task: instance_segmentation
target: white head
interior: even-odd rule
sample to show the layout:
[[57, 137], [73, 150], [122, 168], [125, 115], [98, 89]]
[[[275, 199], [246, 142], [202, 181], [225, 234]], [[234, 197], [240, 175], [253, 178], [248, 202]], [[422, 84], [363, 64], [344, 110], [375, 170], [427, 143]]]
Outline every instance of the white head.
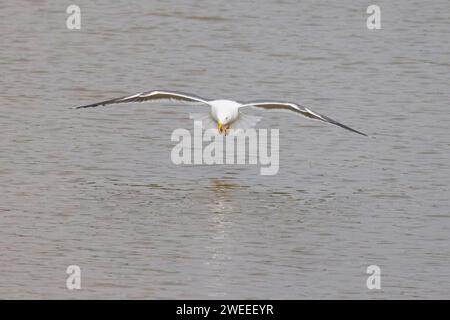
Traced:
[[228, 100], [216, 100], [210, 103], [213, 107], [213, 113], [217, 122], [218, 122], [219, 126], [224, 126], [228, 125], [236, 119], [239, 113], [238, 111], [240, 104], [234, 101]]
[[228, 125], [233, 119], [233, 114], [232, 110], [228, 109], [224, 110], [220, 110], [220, 111], [217, 115], [218, 123], [224, 125]]

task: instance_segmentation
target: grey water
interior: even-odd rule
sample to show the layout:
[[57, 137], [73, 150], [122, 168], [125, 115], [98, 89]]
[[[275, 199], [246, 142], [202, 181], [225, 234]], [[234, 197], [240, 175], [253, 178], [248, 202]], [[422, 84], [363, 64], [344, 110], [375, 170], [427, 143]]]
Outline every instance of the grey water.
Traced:
[[[1, 1], [0, 7], [0, 299], [77, 299], [81, 298], [130, 299], [333, 299], [450, 299], [450, 111], [450, 25], [448, 1], [376, 1], [381, 9], [381, 30], [369, 30], [366, 25], [368, 3], [352, 1], [222, 1], [218, 2], [121, 0], [75, 1], [81, 10], [81, 30], [69, 30], [66, 25], [68, 1]], [[280, 129], [279, 174], [263, 177], [257, 165], [174, 165], [171, 160], [171, 133], [178, 128], [193, 129], [188, 113], [203, 111], [202, 107], [168, 103], [126, 104], [80, 110], [69, 108], [151, 89], [167, 89], [189, 92], [208, 98], [226, 98], [238, 100], [273, 99], [294, 101], [369, 134], [370, 138], [283, 112], [249, 111], [264, 118], [257, 127]], [[81, 290], [66, 289], [66, 269], [70, 264], [81, 267]], [[372, 264], [381, 268], [381, 289], [368, 290], [366, 268]]]

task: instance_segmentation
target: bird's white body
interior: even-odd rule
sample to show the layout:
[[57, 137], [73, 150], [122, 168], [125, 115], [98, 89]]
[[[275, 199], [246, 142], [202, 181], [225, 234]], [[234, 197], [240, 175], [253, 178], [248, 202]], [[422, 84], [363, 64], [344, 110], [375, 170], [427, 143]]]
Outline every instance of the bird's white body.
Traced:
[[239, 108], [243, 105], [235, 101], [229, 100], [213, 100], [208, 102], [211, 106], [211, 115], [214, 120], [219, 124], [228, 125], [234, 122], [238, 119], [239, 115]]

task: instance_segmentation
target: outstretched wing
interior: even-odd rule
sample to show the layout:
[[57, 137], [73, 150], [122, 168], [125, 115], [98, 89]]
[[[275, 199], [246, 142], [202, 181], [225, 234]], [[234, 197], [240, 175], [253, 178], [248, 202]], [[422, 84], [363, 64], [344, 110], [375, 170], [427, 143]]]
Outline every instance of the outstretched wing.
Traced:
[[328, 117], [314, 112], [307, 108], [297, 104], [288, 102], [263, 101], [255, 101], [253, 102], [249, 102], [242, 105], [241, 107], [247, 107], [247, 106], [266, 109], [272, 109], [289, 110], [300, 114], [305, 117], [316, 120], [333, 124], [353, 132], [357, 133], [361, 135], [367, 136], [366, 134], [351, 128]]
[[170, 100], [178, 102], [191, 103], [200, 104], [198, 103], [208, 104], [208, 101], [200, 97], [193, 95], [180, 92], [159, 90], [152, 91], [148, 91], [131, 95], [103, 101], [87, 105], [75, 107], [75, 109], [87, 108], [107, 105], [111, 104], [133, 102], [141, 102], [157, 100]]

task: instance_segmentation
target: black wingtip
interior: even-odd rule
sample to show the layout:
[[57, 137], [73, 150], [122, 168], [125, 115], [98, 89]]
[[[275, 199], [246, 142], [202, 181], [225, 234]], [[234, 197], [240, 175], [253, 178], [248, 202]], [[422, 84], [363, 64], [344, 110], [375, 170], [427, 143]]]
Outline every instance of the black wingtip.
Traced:
[[68, 108], [74, 110], [86, 108], [89, 106], [74, 106], [72, 107]]
[[347, 130], [358, 134], [364, 136], [368, 137], [370, 136], [366, 134], [357, 130], [347, 126], [337, 121], [325, 116], [321, 116], [324, 120], [330, 123], [338, 126]]
[[352, 129], [354, 130], [350, 130], [360, 135], [367, 137], [369, 137], [369, 135], [365, 133], [361, 132], [357, 130], [356, 130]]
[[339, 126], [345, 129], [360, 135], [367, 137], [368, 137], [370, 136], [364, 133], [354, 129], [342, 124], [338, 123], [334, 123], [334, 124]]
[[106, 102], [100, 102], [102, 103], [98, 103], [87, 105], [71, 107], [71, 109], [82, 109], [94, 107], [101, 106], [103, 106], [107, 104]]
[[349, 127], [345, 125], [340, 123], [333, 120], [332, 121], [331, 123], [347, 130], [358, 134], [364, 136], [369, 137], [368, 135], [355, 129]]

